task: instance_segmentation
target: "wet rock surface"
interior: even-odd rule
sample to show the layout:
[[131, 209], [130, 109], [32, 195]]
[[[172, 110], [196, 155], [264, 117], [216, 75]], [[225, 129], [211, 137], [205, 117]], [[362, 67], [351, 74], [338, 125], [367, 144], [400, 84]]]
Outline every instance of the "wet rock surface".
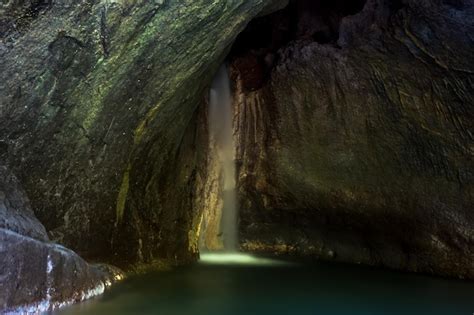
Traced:
[[0, 312], [10, 314], [32, 314], [54, 309], [61, 306], [80, 301], [102, 293], [107, 286], [123, 277], [123, 273], [115, 267], [109, 266], [94, 266], [90, 265], [72, 251], [58, 244], [50, 243], [45, 228], [33, 214], [29, 200], [15, 176], [3, 165], [0, 170]]
[[[474, 6], [468, 1], [370, 0], [346, 11], [341, 0], [324, 9], [331, 17], [321, 14], [315, 1], [295, 11], [291, 19], [278, 18], [279, 28], [262, 47], [242, 44], [243, 51], [231, 51], [232, 42], [252, 18], [281, 7], [286, 1], [89, 1], [10, 1], [2, 9], [0, 27], [0, 160], [15, 176], [0, 167], [0, 307], [47, 307], [69, 301], [78, 301], [100, 290], [111, 277], [103, 269], [90, 266], [71, 250], [46, 242], [49, 237], [88, 259], [111, 262], [124, 267], [166, 259], [181, 263], [196, 259], [203, 209], [220, 205], [215, 196], [219, 174], [209, 153], [203, 97], [215, 72], [229, 51], [235, 86], [235, 125], [243, 250], [312, 255], [323, 258], [385, 266], [405, 270], [474, 278], [473, 155], [473, 87], [472, 42]], [[219, 212], [212, 213], [211, 220], [218, 221]], [[35, 218], [28, 203], [46, 230]]]
[[0, 128], [1, 158], [17, 175], [29, 197], [36, 215], [45, 226], [52, 239], [80, 253], [83, 257], [109, 261], [122, 266], [162, 258], [184, 261], [196, 259], [198, 214], [193, 211], [192, 202], [197, 171], [195, 159], [204, 148], [198, 147], [192, 152], [180, 148], [184, 143], [193, 143], [193, 138], [185, 141], [186, 133], [192, 134], [192, 126], [188, 128], [205, 90], [236, 36], [253, 17], [280, 8], [286, 1], [104, 1], [9, 1], [2, 9], [0, 55]]
[[342, 18], [337, 42], [322, 43], [312, 39], [298, 38], [278, 49], [276, 62], [267, 81], [261, 88], [250, 90], [245, 88], [245, 70], [236, 59], [232, 64], [235, 79], [236, 133], [239, 144], [237, 156], [241, 199], [241, 228], [242, 248], [249, 250], [302, 254], [336, 260], [371, 264], [406, 270], [470, 278], [474, 278], [474, 198], [473, 154], [472, 150], [474, 111], [472, 45], [474, 6], [471, 1], [459, 1], [457, 5], [440, 1], [392, 1], [370, 0], [359, 14]]
[[50, 310], [76, 302], [79, 302], [102, 293], [105, 288], [117, 280], [122, 278], [123, 274], [118, 269], [91, 266], [71, 250], [56, 244], [42, 242], [4, 229], [0, 229], [0, 310], [9, 314], [34, 314]]
[[[205, 146], [194, 119], [201, 97], [235, 37], [255, 15], [279, 9], [286, 1], [98, 1], [14, 1], [2, 2], [0, 11], [0, 165], [8, 165], [9, 171], [0, 167], [0, 309], [22, 312], [47, 310], [67, 303], [79, 301], [101, 292], [121, 272], [111, 267], [89, 265], [74, 252], [61, 245], [74, 249], [87, 259], [110, 262], [127, 267], [152, 264], [155, 259], [164, 259], [177, 264], [196, 259], [198, 229], [200, 216], [193, 206], [195, 186], [205, 175], [199, 168]], [[47, 243], [48, 239], [62, 244]]]

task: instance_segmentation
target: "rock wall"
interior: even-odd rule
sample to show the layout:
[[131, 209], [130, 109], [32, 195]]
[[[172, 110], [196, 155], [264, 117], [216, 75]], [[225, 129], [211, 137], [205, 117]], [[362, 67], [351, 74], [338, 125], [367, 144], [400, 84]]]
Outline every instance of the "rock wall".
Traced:
[[30, 199], [36, 215], [45, 226], [52, 239], [77, 251], [84, 257], [108, 261], [122, 266], [163, 258], [184, 261], [197, 257], [197, 224], [191, 202], [194, 187], [192, 154], [199, 155], [200, 147], [188, 154], [178, 149], [186, 143], [188, 128], [205, 89], [227, 52], [234, 38], [254, 16], [270, 12], [284, 5], [286, 1], [211, 1], [207, 0], [111, 1], [92, 0], [74, 1], [13, 1], [3, 4], [1, 15], [0, 73], [0, 163], [9, 165], [21, 181]]
[[[312, 4], [307, 7], [310, 17], [302, 15], [296, 0], [296, 16], [280, 20], [269, 51], [245, 46], [241, 56], [230, 49], [235, 38], [252, 19], [284, 6], [287, 1], [134, 0], [28, 1], [13, 0], [2, 4], [0, 23], [0, 165], [7, 165], [17, 176], [31, 202], [34, 213], [45, 226], [50, 238], [75, 250], [86, 258], [109, 261], [121, 266], [150, 262], [158, 258], [170, 259], [178, 263], [196, 259], [202, 208], [216, 203], [209, 179], [218, 179], [207, 151], [206, 131], [202, 126], [206, 115], [197, 111], [209, 82], [229, 51], [236, 91], [236, 135], [239, 143], [237, 157], [239, 168], [242, 243], [244, 249], [302, 253], [346, 261], [387, 266], [400, 269], [474, 278], [472, 264], [474, 260], [473, 175], [473, 87], [472, 42], [474, 6], [469, 0], [383, 0], [354, 1], [346, 11], [345, 1], [333, 1], [323, 14]], [[296, 20], [297, 26], [284, 29]], [[43, 230], [36, 237], [46, 237]]]
[[74, 252], [59, 245], [49, 242], [45, 227], [37, 220], [29, 206], [30, 202], [17, 179], [5, 166], [0, 166], [0, 312], [10, 314], [29, 314], [53, 310], [58, 307], [83, 300], [102, 293], [107, 286], [122, 278], [122, 272], [116, 268], [104, 265], [99, 266], [88, 264]]
[[236, 36], [254, 16], [280, 8], [286, 1], [98, 1], [13, 1], [2, 3], [0, 11], [0, 159], [0, 174], [0, 310], [14, 313], [41, 312], [100, 294], [108, 284], [122, 277], [121, 272], [111, 267], [90, 265], [72, 251], [48, 241], [58, 242], [77, 251], [85, 258], [113, 263], [122, 266], [151, 263], [158, 258], [180, 264], [196, 258], [201, 215], [194, 204], [196, 188], [206, 175], [199, 167], [205, 158], [207, 140], [198, 129], [200, 114], [196, 110], [207, 86]]
[[34, 215], [33, 211], [31, 208], [29, 200], [17, 179], [5, 166], [0, 166], [0, 228], [9, 230], [17, 233], [26, 236], [42, 241], [48, 241], [49, 239], [45, 228]]
[[369, 0], [361, 12], [342, 19], [337, 40], [320, 43], [317, 38], [299, 38], [283, 45], [274, 55], [275, 61], [266, 80], [260, 86], [253, 84], [245, 65], [253, 62], [249, 54], [262, 59], [261, 49], [233, 58], [236, 106], [238, 114], [235, 126], [239, 144], [238, 156], [241, 203], [241, 228], [242, 247], [247, 250], [304, 254], [342, 261], [385, 266], [398, 269], [474, 278], [474, 179], [473, 172], [474, 70], [473, 57], [474, 5], [471, 1], [408, 1]]
[[8, 314], [36, 314], [52, 310], [73, 303], [83, 301], [100, 294], [110, 285], [124, 276], [120, 270], [107, 266], [102, 267], [90, 265], [72, 251], [56, 244], [43, 242], [0, 228], [0, 312]]

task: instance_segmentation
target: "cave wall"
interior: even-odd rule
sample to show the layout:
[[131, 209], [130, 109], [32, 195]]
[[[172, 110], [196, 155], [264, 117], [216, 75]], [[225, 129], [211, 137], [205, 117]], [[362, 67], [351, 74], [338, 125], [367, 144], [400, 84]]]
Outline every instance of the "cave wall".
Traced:
[[15, 175], [10, 172], [5, 166], [0, 166], [0, 229], [4, 229], [35, 239], [42, 241], [47, 241], [49, 240], [46, 229], [44, 227], [35, 216], [27, 196]]
[[[413, 271], [474, 278], [474, 244], [473, 125], [474, 117], [473, 60], [474, 4], [470, 1], [408, 1], [369, 0], [360, 13], [343, 17], [336, 37], [322, 42], [320, 36], [296, 37], [274, 47], [249, 44], [235, 54], [231, 62], [234, 81], [236, 116], [235, 126], [238, 148], [241, 247], [246, 250], [308, 255], [340, 261], [362, 263]], [[256, 69], [260, 64], [260, 74], [248, 70]]]
[[18, 176], [36, 214], [52, 239], [78, 251], [87, 258], [106, 260], [123, 266], [165, 257], [179, 263], [196, 257], [202, 209], [220, 201], [211, 199], [218, 175], [212, 165], [204, 124], [203, 95], [215, 71], [229, 52], [235, 86], [237, 155], [239, 171], [242, 245], [245, 250], [309, 254], [332, 259], [473, 278], [473, 181], [472, 166], [473, 76], [472, 59], [473, 4], [466, 0], [368, 0], [346, 10], [345, 1], [333, 1], [329, 7], [306, 1], [289, 1], [295, 16], [276, 15], [280, 28], [270, 28], [272, 39], [268, 47], [245, 47], [241, 52], [230, 49], [235, 38], [251, 19], [283, 7], [287, 1], [142, 1], [138, 0], [30, 1], [11, 0], [0, 9], [0, 165], [6, 165]]
[[196, 224], [192, 210], [193, 174], [194, 160], [198, 161], [199, 147], [193, 153], [178, 148], [194, 143], [193, 118], [207, 85], [226, 54], [234, 38], [254, 16], [272, 11], [284, 5], [286, 1], [179, 1], [169, 0], [147, 1], [135, 0], [105, 1], [95, 0], [73, 1], [28, 1], [12, 0], [1, 7], [0, 82], [0, 165], [7, 165], [17, 175], [30, 199], [34, 212], [46, 228], [51, 239], [76, 250], [86, 258], [109, 261], [122, 266], [162, 258], [183, 261], [196, 258]]
[[102, 293], [106, 287], [123, 278], [123, 272], [114, 267], [103, 265], [93, 265], [89, 264], [72, 251], [50, 241], [45, 228], [34, 215], [27, 196], [16, 176], [4, 166], [0, 166], [0, 313], [5, 314], [30, 314], [43, 312], [90, 298]]

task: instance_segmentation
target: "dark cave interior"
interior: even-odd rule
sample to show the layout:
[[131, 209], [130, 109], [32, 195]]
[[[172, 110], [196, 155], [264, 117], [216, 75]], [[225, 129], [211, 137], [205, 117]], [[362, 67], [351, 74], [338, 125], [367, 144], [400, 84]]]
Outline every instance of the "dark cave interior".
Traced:
[[287, 7], [269, 15], [257, 18], [250, 22], [247, 27], [237, 38], [232, 48], [228, 58], [239, 70], [246, 90], [251, 91], [260, 89], [266, 82], [278, 58], [278, 51], [293, 41], [303, 41], [316, 42], [322, 44], [329, 44], [337, 46], [340, 25], [343, 18], [360, 12], [364, 7], [366, 0], [345, 1], [341, 0], [291, 0]]

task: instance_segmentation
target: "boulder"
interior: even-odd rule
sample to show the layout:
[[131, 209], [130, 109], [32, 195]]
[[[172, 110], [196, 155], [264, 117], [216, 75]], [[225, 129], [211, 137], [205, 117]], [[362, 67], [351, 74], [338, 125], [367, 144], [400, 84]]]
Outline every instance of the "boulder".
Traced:
[[90, 265], [72, 251], [56, 244], [42, 242], [14, 232], [0, 228], [0, 310], [8, 314], [26, 314], [39, 313], [53, 310], [59, 307], [84, 300], [100, 294], [110, 285], [124, 276], [118, 269], [109, 269], [105, 271], [101, 268]]

